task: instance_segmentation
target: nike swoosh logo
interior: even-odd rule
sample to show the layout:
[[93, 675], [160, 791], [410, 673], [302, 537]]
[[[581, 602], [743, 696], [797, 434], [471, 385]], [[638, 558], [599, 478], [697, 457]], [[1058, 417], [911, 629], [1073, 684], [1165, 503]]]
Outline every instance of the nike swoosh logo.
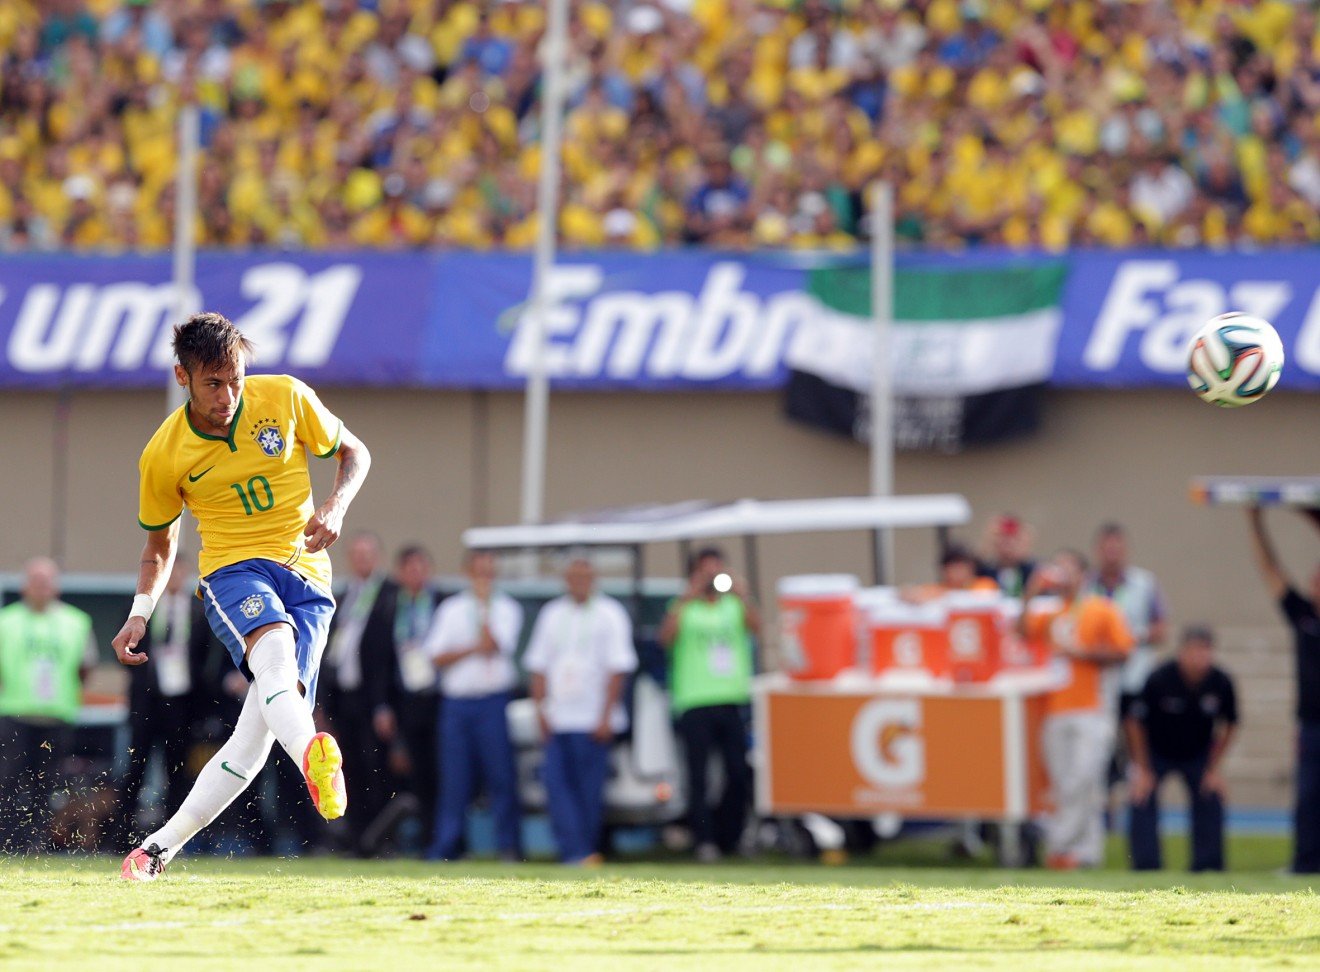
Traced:
[[269, 705], [273, 700], [283, 694], [285, 694], [290, 690], [282, 690], [266, 698], [265, 704]]
[[222, 761], [221, 765], [223, 770], [240, 779], [246, 780], [247, 778], [230, 767], [227, 761]]
[[216, 467], [213, 466], [209, 467], [196, 475], [189, 474], [188, 478], [190, 482], [195, 483]]

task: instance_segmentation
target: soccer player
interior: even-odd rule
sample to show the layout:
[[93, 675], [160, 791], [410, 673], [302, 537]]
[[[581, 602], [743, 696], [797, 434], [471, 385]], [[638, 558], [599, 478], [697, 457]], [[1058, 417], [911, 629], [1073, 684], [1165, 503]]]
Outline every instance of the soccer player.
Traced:
[[[319, 666], [334, 606], [327, 548], [339, 537], [346, 511], [368, 471], [370, 454], [305, 384], [289, 376], [245, 376], [253, 347], [232, 322], [218, 313], [197, 314], [174, 330], [175, 374], [190, 399], [163, 422], [141, 455], [139, 523], [148, 533], [140, 564], [137, 591], [128, 619], [112, 644], [124, 665], [146, 664], [148, 656], [137, 649], [177, 553], [179, 518], [185, 506], [194, 513], [202, 540], [198, 583], [209, 624], [251, 686], [231, 737], [208, 762], [177, 813], [125, 858], [120, 875], [129, 880], [154, 880], [191, 837], [217, 817], [250, 783], [277, 740], [301, 769], [317, 811], [327, 820], [342, 817], [347, 805], [340, 748], [332, 735], [316, 732], [312, 718]], [[307, 453], [339, 461], [333, 492], [319, 508], [313, 505]]]

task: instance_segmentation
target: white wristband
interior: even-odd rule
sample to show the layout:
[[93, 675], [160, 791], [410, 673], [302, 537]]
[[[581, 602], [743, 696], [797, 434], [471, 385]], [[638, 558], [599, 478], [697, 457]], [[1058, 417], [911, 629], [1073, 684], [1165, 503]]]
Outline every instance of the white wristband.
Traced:
[[151, 594], [138, 594], [134, 597], [129, 616], [130, 618], [139, 617], [145, 620], [149, 620], [154, 610], [156, 600]]

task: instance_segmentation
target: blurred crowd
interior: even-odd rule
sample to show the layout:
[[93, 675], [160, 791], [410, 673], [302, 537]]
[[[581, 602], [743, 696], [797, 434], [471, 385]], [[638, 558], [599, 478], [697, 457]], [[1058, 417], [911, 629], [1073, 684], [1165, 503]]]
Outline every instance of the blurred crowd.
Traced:
[[[848, 248], [866, 234], [865, 188], [879, 176], [896, 185], [899, 240], [945, 247], [987, 243], [1020, 247], [1297, 244], [1320, 239], [1320, 45], [1315, 4], [1306, 0], [1153, 0], [1146, 2], [1015, 0], [575, 0], [571, 20], [561, 234], [565, 246], [648, 248], [696, 243], [728, 247]], [[539, 164], [539, 42], [545, 27], [545, 4], [510, 0], [9, 0], [0, 8], [0, 245], [9, 250], [150, 250], [168, 246], [172, 232], [178, 106], [194, 100], [202, 110], [197, 237], [205, 246], [529, 248], [536, 235], [535, 177]]]

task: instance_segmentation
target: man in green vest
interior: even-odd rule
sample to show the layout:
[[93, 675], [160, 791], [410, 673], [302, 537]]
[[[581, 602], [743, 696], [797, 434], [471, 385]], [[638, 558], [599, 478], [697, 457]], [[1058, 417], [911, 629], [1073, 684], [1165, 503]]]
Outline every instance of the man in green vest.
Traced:
[[59, 569], [49, 558], [38, 558], [27, 562], [21, 600], [0, 610], [0, 853], [44, 849], [49, 846], [52, 818], [51, 799], [59, 784], [59, 765], [71, 742], [72, 728], [81, 704], [82, 680], [97, 653], [89, 615], [59, 600]]
[[[760, 633], [760, 614], [748, 598], [744, 583], [729, 576], [721, 550], [712, 547], [699, 550], [689, 561], [689, 590], [671, 604], [659, 631], [659, 640], [670, 652], [669, 687], [678, 730], [684, 742], [687, 773], [689, 813], [697, 859], [708, 863], [736, 850], [741, 840], [751, 795], [751, 775], [747, 760], [748, 734], [743, 711], [750, 702], [754, 664], [752, 638]], [[712, 752], [720, 755], [726, 785], [718, 806], [712, 808], [707, 801], [707, 769]]]

